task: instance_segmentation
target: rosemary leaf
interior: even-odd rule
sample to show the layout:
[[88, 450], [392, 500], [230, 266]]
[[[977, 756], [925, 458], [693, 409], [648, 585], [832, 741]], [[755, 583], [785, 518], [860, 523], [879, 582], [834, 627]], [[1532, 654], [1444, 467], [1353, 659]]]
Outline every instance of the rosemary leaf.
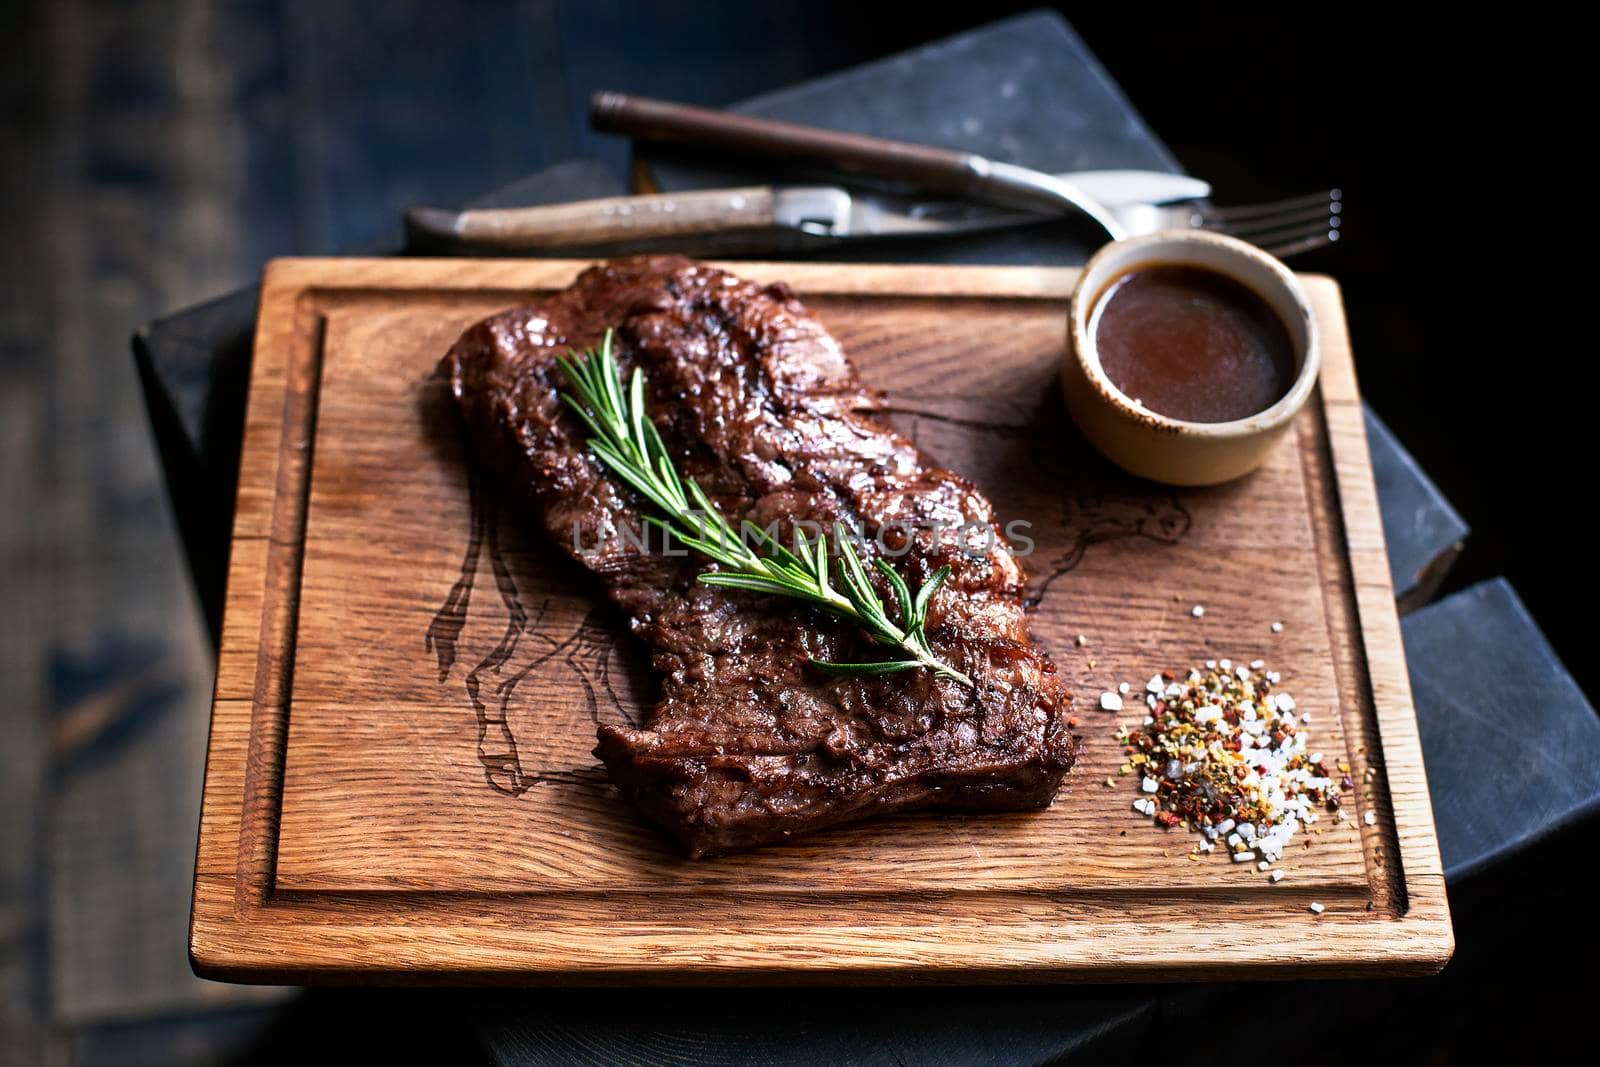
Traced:
[[844, 676], [860, 675], [865, 676], [883, 675], [927, 666], [919, 660], [895, 660], [875, 662], [856, 662], [842, 663], [812, 659], [810, 662], [825, 673]]
[[804, 589], [779, 579], [745, 574], [718, 572], [710, 572], [700, 577], [703, 584], [792, 597], [798, 596], [803, 597], [807, 595]]
[[613, 333], [608, 329], [599, 352], [556, 359], [573, 392], [560, 395], [591, 433], [590, 449], [604, 465], [663, 512], [666, 518], [648, 516], [645, 520], [726, 569], [699, 574], [700, 583], [801, 600], [831, 614], [857, 622], [878, 643], [898, 649], [905, 658], [877, 662], [847, 663], [811, 660], [817, 668], [832, 675], [866, 677], [923, 668], [972, 688], [972, 680], [936, 658], [928, 645], [924, 629], [927, 608], [935, 592], [948, 576], [950, 567], [942, 567], [913, 595], [904, 580], [887, 560], [874, 561], [897, 600], [902, 623], [897, 627], [875, 590], [850, 537], [837, 535], [839, 589], [830, 584], [829, 543], [825, 534], [812, 543], [799, 535], [793, 552], [753, 523], [755, 549], [746, 543], [695, 480], [682, 480], [646, 408], [642, 372], [635, 366], [625, 391], [613, 350]]
[[896, 596], [900, 607], [903, 627], [908, 633], [914, 632], [917, 628], [912, 595], [904, 580], [886, 560], [878, 559], [876, 563], [877, 569], [885, 576]]
[[915, 617], [915, 628], [920, 632], [925, 628], [927, 609], [936, 591], [944, 583], [951, 573], [951, 567], [947, 564], [940, 567], [924, 584], [918, 592], [913, 607], [913, 613]]

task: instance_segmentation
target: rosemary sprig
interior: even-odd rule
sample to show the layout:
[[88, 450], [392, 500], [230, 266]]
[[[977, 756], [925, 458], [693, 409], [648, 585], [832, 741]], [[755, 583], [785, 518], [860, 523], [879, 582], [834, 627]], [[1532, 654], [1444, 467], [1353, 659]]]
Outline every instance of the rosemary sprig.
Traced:
[[871, 676], [923, 668], [971, 687], [972, 679], [939, 660], [930, 649], [925, 632], [928, 605], [951, 571], [941, 566], [913, 596], [905, 581], [885, 560], [874, 561], [896, 597], [900, 620], [897, 625], [879, 598], [849, 537], [838, 537], [838, 588], [830, 580], [829, 540], [824, 533], [811, 543], [802, 534], [792, 551], [752, 523], [743, 524], [761, 551], [746, 543], [694, 480], [681, 479], [645, 409], [642, 376], [636, 367], [625, 390], [612, 350], [612, 332], [608, 330], [599, 352], [557, 359], [573, 391], [560, 396], [593, 433], [588, 445], [604, 464], [665, 514], [666, 520], [651, 515], [646, 520], [724, 568], [699, 574], [698, 580], [704, 584], [794, 598], [860, 624], [876, 642], [899, 650], [904, 657], [877, 662], [849, 663], [811, 660], [820, 670], [840, 676]]

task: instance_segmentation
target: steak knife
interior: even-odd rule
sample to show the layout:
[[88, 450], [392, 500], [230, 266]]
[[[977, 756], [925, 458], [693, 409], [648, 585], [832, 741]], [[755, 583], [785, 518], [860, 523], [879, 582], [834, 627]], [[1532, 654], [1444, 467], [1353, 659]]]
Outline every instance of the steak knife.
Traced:
[[[702, 255], [803, 251], [853, 240], [941, 236], [1008, 228], [1053, 220], [1056, 216], [960, 200], [907, 196], [821, 185], [743, 187], [609, 198], [524, 208], [454, 211], [419, 206], [406, 212], [405, 221], [412, 248], [508, 255], [533, 253], [607, 256], [653, 251], [672, 251]], [[1205, 182], [1185, 176], [1152, 171], [1108, 170], [1060, 175], [1108, 209], [1134, 203], [1168, 203], [1205, 198], [1211, 190]]]

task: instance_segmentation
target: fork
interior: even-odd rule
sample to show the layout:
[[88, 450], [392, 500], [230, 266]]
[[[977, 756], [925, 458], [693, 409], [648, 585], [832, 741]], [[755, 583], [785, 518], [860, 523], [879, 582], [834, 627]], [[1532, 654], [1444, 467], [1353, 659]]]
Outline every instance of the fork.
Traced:
[[1336, 189], [1255, 204], [1215, 207], [1205, 200], [1163, 205], [1136, 203], [1115, 206], [1108, 209], [1130, 236], [1166, 229], [1197, 228], [1225, 234], [1248, 241], [1280, 259], [1303, 254], [1338, 242], [1342, 231], [1342, 190]]

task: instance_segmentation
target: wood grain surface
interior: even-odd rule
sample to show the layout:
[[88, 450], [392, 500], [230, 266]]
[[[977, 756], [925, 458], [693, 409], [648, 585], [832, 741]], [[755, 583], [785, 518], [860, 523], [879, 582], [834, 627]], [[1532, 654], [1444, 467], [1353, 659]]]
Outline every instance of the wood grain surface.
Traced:
[[[1051, 809], [1022, 815], [901, 815], [722, 860], [685, 861], [631, 816], [589, 754], [597, 721], [641, 721], [656, 687], [641, 650], [590, 580], [516, 514], [469, 464], [436, 362], [462, 329], [479, 318], [570, 282], [580, 262], [277, 260], [266, 273], [247, 421], [196, 876], [191, 956], [203, 975], [244, 980], [703, 982], [1093, 981], [1433, 971], [1448, 959], [1453, 941], [1338, 287], [1308, 276], [1325, 348], [1321, 392], [1263, 470], [1225, 488], [1178, 492], [1120, 476], [1073, 433], [1056, 386], [1072, 269], [736, 264], [742, 276], [790, 282], [886, 398], [888, 419], [934, 460], [974, 478], [1006, 521], [1028, 522], [1034, 633], [1073, 681], [1086, 756]], [[1152, 672], [1224, 657], [1266, 660], [1310, 717], [1311, 748], [1349, 759], [1357, 785], [1349, 824], [1324, 819], [1292, 842], [1279, 884], [1219, 853], [1191, 861], [1189, 835], [1158, 829], [1129, 810], [1137, 789], [1112, 734]], [[1125, 713], [1099, 711], [1098, 694], [1126, 680], [1135, 687]]]

